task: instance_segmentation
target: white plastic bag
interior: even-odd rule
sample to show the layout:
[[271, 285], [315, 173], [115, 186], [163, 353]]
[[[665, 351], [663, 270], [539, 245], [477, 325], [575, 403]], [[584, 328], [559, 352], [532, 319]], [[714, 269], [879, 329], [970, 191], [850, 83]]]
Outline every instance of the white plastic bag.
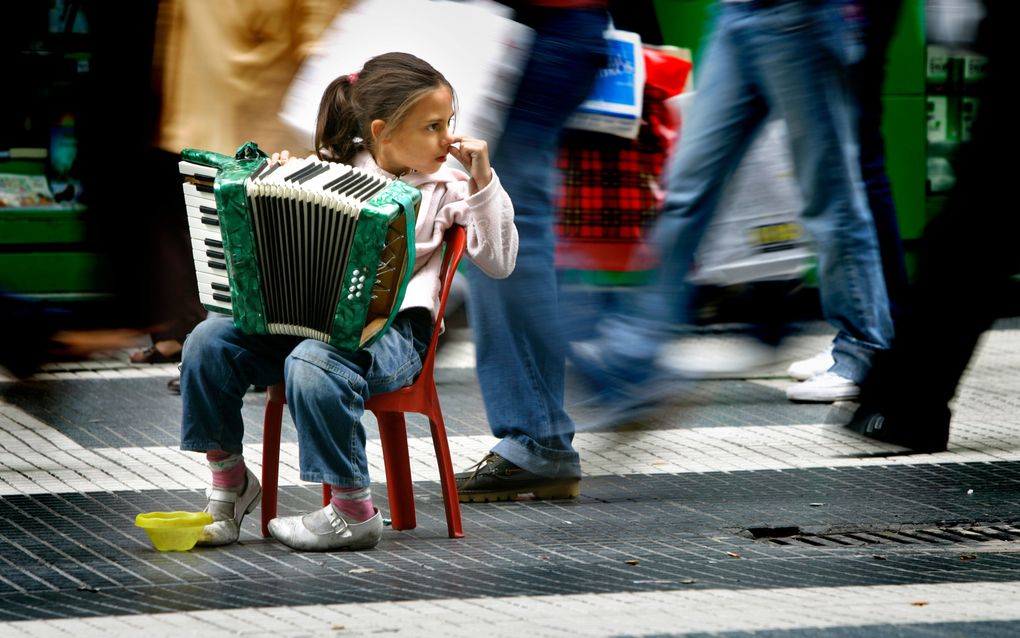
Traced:
[[449, 80], [457, 95], [458, 107], [456, 132], [487, 140], [492, 153], [503, 127], [506, 111], [514, 97], [533, 38], [533, 30], [515, 22], [488, 2], [457, 2], [422, 0], [361, 0], [337, 16], [321, 38], [316, 52], [309, 56], [291, 84], [280, 114], [281, 120], [312, 146], [319, 103], [327, 85], [338, 76], [358, 72], [367, 60], [379, 54], [396, 51], [411, 53], [431, 64]]
[[[712, 221], [697, 251], [694, 270], [689, 278], [693, 283], [726, 286], [758, 281], [801, 278], [814, 262], [815, 250], [799, 219], [803, 206], [790, 153], [785, 122], [775, 118], [764, 125], [728, 184]], [[686, 111], [693, 94], [680, 96], [682, 109]]]

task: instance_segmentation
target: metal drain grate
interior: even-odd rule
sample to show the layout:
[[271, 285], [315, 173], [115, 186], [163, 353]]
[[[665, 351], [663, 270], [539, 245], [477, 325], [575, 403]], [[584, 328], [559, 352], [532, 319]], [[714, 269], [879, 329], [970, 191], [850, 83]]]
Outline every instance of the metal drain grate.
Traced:
[[775, 546], [806, 547], [856, 547], [874, 545], [895, 545], [970, 544], [997, 541], [1020, 542], [1020, 528], [1013, 524], [991, 524], [962, 526], [888, 529], [862, 529], [819, 534], [802, 532], [798, 527], [766, 528], [750, 528], [746, 530], [754, 539]]

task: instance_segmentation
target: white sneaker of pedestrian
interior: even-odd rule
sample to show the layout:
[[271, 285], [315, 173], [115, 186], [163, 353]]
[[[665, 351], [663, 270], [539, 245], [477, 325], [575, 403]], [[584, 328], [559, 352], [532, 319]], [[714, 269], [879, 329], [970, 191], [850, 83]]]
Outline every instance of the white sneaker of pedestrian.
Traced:
[[792, 401], [802, 402], [831, 403], [836, 401], [856, 399], [860, 393], [860, 387], [851, 380], [831, 372], [825, 372], [809, 379], [793, 385], [787, 388], [786, 393], [787, 398]]
[[778, 350], [755, 339], [714, 339], [686, 338], [675, 341], [666, 347], [659, 363], [662, 368], [690, 379], [744, 378], [761, 372], [777, 362]]
[[826, 372], [834, 365], [833, 350], [831, 343], [826, 349], [810, 358], [793, 362], [787, 369], [787, 375], [799, 381], [804, 381]]

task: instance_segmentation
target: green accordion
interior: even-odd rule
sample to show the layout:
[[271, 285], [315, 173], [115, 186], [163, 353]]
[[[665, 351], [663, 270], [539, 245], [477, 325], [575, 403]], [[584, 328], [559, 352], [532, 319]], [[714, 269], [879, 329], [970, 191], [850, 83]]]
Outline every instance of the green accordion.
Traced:
[[244, 333], [290, 335], [322, 340], [339, 349], [351, 351], [368, 346], [381, 336], [398, 312], [414, 265], [414, 224], [421, 193], [412, 186], [339, 163], [305, 159], [271, 165], [262, 151], [249, 141], [233, 158], [208, 151], [184, 149], [180, 164], [200, 298], [207, 310], [231, 314], [237, 328]]

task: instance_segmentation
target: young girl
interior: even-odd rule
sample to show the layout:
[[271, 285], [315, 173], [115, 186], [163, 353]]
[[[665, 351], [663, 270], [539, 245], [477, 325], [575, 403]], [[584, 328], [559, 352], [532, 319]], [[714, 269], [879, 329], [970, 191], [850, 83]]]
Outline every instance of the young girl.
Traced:
[[[441, 249], [444, 231], [455, 223], [467, 228], [467, 255], [489, 276], [507, 277], [514, 269], [518, 242], [511, 202], [491, 169], [485, 141], [454, 135], [450, 128], [454, 114], [454, 92], [448, 81], [428, 63], [406, 53], [387, 53], [369, 60], [360, 73], [339, 77], [327, 87], [320, 105], [315, 138], [318, 158], [349, 164], [389, 178], [398, 178], [420, 189], [422, 198], [416, 221], [414, 270], [399, 313], [383, 337], [369, 347], [353, 352], [340, 351], [323, 342], [287, 336], [247, 335], [238, 331], [230, 318], [206, 319], [187, 339], [183, 354], [181, 386], [183, 398], [182, 450], [205, 452], [212, 471], [212, 488], [206, 510], [214, 516], [198, 544], [223, 545], [238, 540], [240, 521], [259, 504], [261, 489], [256, 477], [246, 468], [242, 454], [243, 423], [240, 412], [243, 394], [250, 385], [270, 385], [286, 381], [286, 398], [297, 429], [301, 479], [333, 486], [331, 504], [305, 515], [276, 518], [268, 526], [273, 537], [292, 548], [302, 550], [368, 549], [379, 543], [383, 525], [371, 497], [362, 418], [365, 400], [372, 394], [391, 391], [410, 384], [420, 370], [439, 306]], [[458, 160], [469, 174], [444, 166], [448, 153]], [[273, 158], [286, 162], [286, 150]]]

